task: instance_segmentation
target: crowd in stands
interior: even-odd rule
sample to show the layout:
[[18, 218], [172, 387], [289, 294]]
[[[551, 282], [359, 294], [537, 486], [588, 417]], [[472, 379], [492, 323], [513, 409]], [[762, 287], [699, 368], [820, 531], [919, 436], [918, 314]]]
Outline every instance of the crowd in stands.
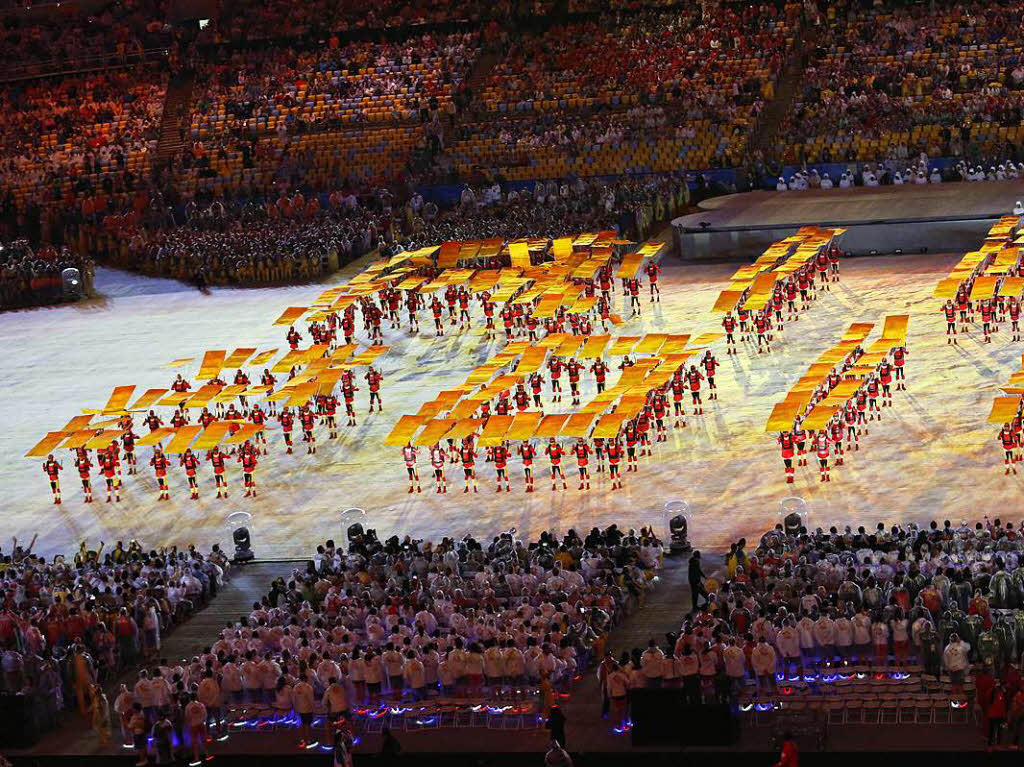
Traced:
[[137, 60], [144, 50], [168, 47], [171, 37], [165, 22], [167, 3], [163, 0], [113, 0], [104, 4], [92, 5], [87, 9], [80, 8], [74, 3], [67, 4], [63, 10], [52, 9], [33, 13], [6, 13], [0, 17], [0, 56], [5, 63], [4, 77], [53, 74], [78, 68], [87, 68], [99, 65], [117, 65]]
[[10, 551], [0, 551], [0, 649], [3, 691], [28, 695], [37, 732], [52, 728], [63, 710], [72, 709], [101, 718], [106, 701], [100, 685], [141, 663], [158, 658], [163, 635], [215, 595], [227, 575], [229, 562], [216, 544], [209, 555], [201, 555], [194, 547], [145, 550], [137, 541], [117, 542], [113, 548], [88, 548], [84, 542], [71, 558], [59, 555], [49, 561], [33, 553], [35, 538], [25, 547], [14, 540]]
[[777, 133], [784, 162], [818, 162], [891, 159], [904, 160], [917, 154], [959, 156], [1016, 155], [1020, 128], [1024, 64], [1018, 30], [1024, 15], [1024, 5], [1015, 0], [990, 3], [887, 4], [872, 6], [854, 2], [829, 3], [816, 54], [803, 73], [797, 104]]
[[65, 247], [56, 248], [47, 244], [33, 249], [24, 239], [11, 242], [0, 242], [0, 309], [4, 310], [55, 303], [62, 298], [62, 284], [61, 273], [66, 268], [78, 268], [84, 285], [90, 284], [93, 265], [91, 259], [81, 256]]
[[213, 19], [202, 36], [205, 41], [247, 41], [309, 37], [329, 40], [333, 37], [422, 26], [472, 22], [471, 26], [510, 22], [524, 17], [547, 14], [554, 5], [553, 0], [505, 0], [484, 4], [466, 0], [388, 0], [369, 7], [358, 0], [317, 0], [297, 6], [287, 0], [231, 0], [225, 3], [218, 19]]
[[[4, 190], [5, 204], [21, 215], [32, 206], [75, 210], [86, 217], [100, 215], [130, 199], [131, 191], [147, 177], [155, 148], [167, 76], [154, 69], [141, 70], [111, 70], [56, 79], [24, 80], [8, 84], [0, 92], [0, 189]], [[40, 239], [49, 240], [48, 232], [42, 232]]]
[[962, 160], [941, 169], [937, 166], [930, 166], [926, 158], [919, 158], [916, 162], [905, 164], [895, 161], [859, 163], [850, 164], [834, 178], [826, 171], [819, 172], [817, 168], [797, 170], [788, 177], [780, 176], [774, 186], [777, 191], [805, 191], [809, 189], [845, 189], [860, 186], [867, 187], [936, 184], [944, 183], [998, 181], [1013, 180], [1024, 177], [1024, 163], [1015, 163], [1011, 160], [995, 161], [989, 166], [982, 162], [972, 166]]
[[879, 526], [808, 531], [791, 517], [764, 535], [752, 553], [743, 539], [732, 545], [720, 572], [704, 574], [699, 554], [691, 560], [689, 577], [693, 594], [693, 609], [665, 645], [657, 639], [601, 666], [604, 688], [612, 703], [631, 687], [680, 686], [691, 700], [734, 702], [754, 688], [765, 698], [792, 695], [816, 671], [824, 673], [848, 666], [886, 671], [894, 667], [913, 674], [907, 692], [922, 691], [926, 680], [947, 680], [945, 704], [971, 696], [981, 720], [1005, 722], [1013, 709], [1015, 725], [1024, 725], [1024, 687], [1020, 676], [1024, 636], [1024, 527], [996, 519], [976, 523]]
[[[542, 711], [554, 703], [556, 690], [566, 690], [594, 658], [601, 658], [608, 631], [627, 614], [642, 605], [660, 564], [661, 544], [651, 530], [623, 531], [614, 525], [602, 531], [595, 528], [583, 538], [571, 530], [561, 537], [546, 532], [531, 544], [516, 538], [514, 529], [488, 540], [446, 538], [436, 543], [396, 537], [381, 542], [373, 531], [350, 527], [347, 551], [330, 540], [319, 546], [307, 567], [277, 580], [247, 616], [229, 624], [211, 646], [174, 677], [212, 713], [243, 702], [268, 704], [281, 716], [299, 715], [304, 747], [316, 737], [310, 728], [314, 712], [325, 712], [328, 731], [339, 716], [351, 719], [354, 707], [393, 701], [433, 698], [531, 700], [539, 694]], [[121, 711], [140, 701], [146, 709], [158, 708], [147, 696], [149, 675], [140, 675], [143, 681], [118, 704]]]

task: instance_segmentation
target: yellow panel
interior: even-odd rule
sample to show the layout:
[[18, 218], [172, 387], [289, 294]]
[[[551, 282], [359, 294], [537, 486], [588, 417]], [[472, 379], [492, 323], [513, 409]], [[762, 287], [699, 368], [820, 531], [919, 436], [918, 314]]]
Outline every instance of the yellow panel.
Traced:
[[136, 447], [149, 447], [157, 444], [174, 435], [177, 429], [169, 427], [161, 427], [139, 438], [136, 442]]
[[166, 364], [164, 367], [167, 368], [179, 367], [180, 366], [194, 361], [194, 357], [187, 357], [185, 358], [178, 358]]
[[250, 423], [243, 423], [238, 430], [224, 441], [224, 445], [235, 445], [242, 444], [246, 441], [253, 438], [262, 428], [261, 425]]
[[523, 375], [537, 371], [544, 365], [548, 349], [540, 346], [536, 346], [529, 349], [524, 352], [521, 360], [516, 369], [517, 374]]
[[689, 342], [690, 335], [686, 334], [678, 334], [676, 335], [669, 335], [659, 351], [660, 356], [679, 354], [684, 352]]
[[890, 315], [885, 318], [885, 321], [882, 335], [883, 339], [892, 339], [903, 340], [905, 337], [910, 315]]
[[852, 340], [861, 341], [869, 334], [874, 327], [874, 323], [852, 323], [840, 338], [845, 341]]
[[50, 432], [25, 454], [25, 457], [34, 458], [45, 457], [54, 451], [57, 445], [65, 439], [67, 433], [60, 431]]
[[420, 415], [403, 415], [393, 428], [391, 432], [385, 440], [385, 444], [391, 446], [404, 446], [410, 442], [414, 433], [418, 430], [424, 421], [424, 417]]
[[413, 441], [414, 446], [423, 446], [430, 447], [440, 442], [456, 423], [454, 419], [434, 419], [426, 422], [426, 426], [423, 430]]
[[288, 307], [277, 319], [273, 324], [276, 325], [291, 325], [305, 313], [309, 307]]
[[668, 334], [648, 334], [634, 347], [633, 352], [639, 354], [657, 354], [669, 337]]
[[581, 437], [587, 437], [596, 416], [597, 412], [578, 412], [571, 414], [561, 429], [559, 436], [576, 438]]
[[724, 337], [724, 333], [710, 332], [708, 333], [703, 333], [690, 341], [690, 346], [695, 347], [700, 347], [712, 344]]
[[315, 394], [317, 386], [315, 382], [307, 382], [293, 388], [285, 391], [290, 393], [286, 401], [285, 399], [285, 405], [289, 407], [294, 407], [306, 404]]
[[200, 425], [188, 425], [177, 429], [176, 433], [163, 451], [168, 454], [180, 454], [185, 452], [189, 447], [193, 441], [204, 428]]
[[483, 425], [484, 421], [482, 418], [467, 418], [456, 421], [454, 426], [445, 436], [446, 439], [460, 440], [473, 434]]
[[[555, 356], [564, 357], [572, 357], [584, 342], [583, 338], [579, 336], [570, 336], [553, 352]], [[519, 372], [518, 367], [516, 372]]]
[[617, 436], [621, 428], [622, 424], [627, 418], [626, 414], [617, 412], [601, 416], [594, 428], [591, 437], [596, 438], [612, 439]]
[[129, 409], [135, 411], [144, 411], [157, 402], [168, 390], [160, 388], [147, 390]]
[[552, 241], [552, 251], [553, 255], [556, 260], [561, 260], [572, 254], [573, 248], [573, 241], [571, 237], [567, 237], [565, 238], [559, 238]]
[[1000, 287], [998, 295], [1006, 298], [1019, 296], [1024, 288], [1024, 277], [1005, 277]]
[[92, 420], [93, 416], [91, 415], [81, 415], [73, 417], [62, 429], [61, 431], [68, 434], [82, 430], [89, 425]]
[[513, 418], [513, 422], [505, 435], [505, 439], [519, 441], [528, 440], [532, 438], [543, 417], [542, 413], [536, 411], [518, 412]]
[[256, 352], [256, 348], [236, 348], [232, 353], [225, 361], [223, 365], [224, 368], [237, 368], [242, 367], [251, 356]]
[[468, 399], [458, 403], [450, 410], [449, 417], [458, 420], [472, 418], [479, 408], [482, 400]]
[[775, 405], [766, 425], [766, 432], [787, 431], [792, 430], [795, 416], [802, 409], [802, 405], [798, 402], [792, 402], [788, 400]]
[[197, 451], [205, 451], [210, 450], [218, 444], [227, 434], [230, 431], [231, 423], [224, 421], [215, 421], [205, 428], [200, 436], [193, 446], [193, 450]]
[[640, 340], [640, 336], [621, 336], [616, 338], [611, 347], [607, 352], [608, 355], [615, 356], [628, 354]]
[[588, 339], [579, 355], [580, 360], [593, 359], [601, 357], [605, 346], [609, 343], [610, 336], [606, 335], [599, 335], [597, 336], [592, 336]]
[[210, 402], [222, 389], [219, 385], [213, 384], [207, 384], [200, 388], [193, 394], [187, 398], [182, 407], [191, 408], [199, 408], [207, 406]]
[[625, 255], [617, 272], [618, 279], [630, 279], [635, 278], [639, 271], [645, 256], [639, 252]]
[[987, 420], [988, 423], [1003, 423], [1011, 421], [1015, 418], [1020, 405], [1021, 399], [1019, 396], [1009, 396], [1005, 397], [995, 397], [992, 408]]
[[719, 296], [712, 308], [712, 312], [723, 312], [735, 310], [738, 302], [742, 295], [742, 291], [734, 290], [725, 290]]
[[84, 446], [87, 449], [92, 450], [103, 449], [108, 448], [112, 441], [122, 436], [124, 432], [120, 429], [114, 429], [110, 430], [103, 430], [95, 434]]
[[211, 400], [214, 403], [228, 403], [232, 401], [247, 390], [247, 386], [243, 384], [232, 384], [219, 390]]
[[119, 412], [123, 411], [136, 387], [132, 385], [130, 386], [120, 386], [115, 388], [111, 394], [101, 412], [106, 414]]
[[216, 377], [223, 365], [226, 354], [224, 350], [212, 350], [205, 353], [201, 365], [200, 370], [196, 377], [199, 380], [209, 380]]
[[529, 268], [531, 264], [530, 259], [530, 254], [528, 244], [524, 242], [513, 242], [508, 245], [511, 260], [511, 264], [514, 268], [525, 269]]
[[533, 436], [537, 438], [547, 439], [553, 437], [558, 437], [564, 425], [569, 418], [569, 414], [562, 413], [558, 414], [551, 414], [544, 416], [537, 428]]
[[940, 280], [932, 294], [934, 297], [944, 301], [955, 296], [956, 292], [964, 281], [956, 276], [947, 276], [946, 280]]
[[514, 415], [502, 415], [496, 414], [489, 417], [479, 439], [479, 445], [482, 447], [492, 447], [501, 443], [512, 424], [514, 419]]
[[970, 301], [976, 301], [982, 299], [989, 299], [993, 294], [998, 278], [995, 276], [980, 276], [975, 279], [970, 295]]
[[838, 406], [827, 406], [820, 404], [811, 411], [811, 413], [803, 419], [802, 426], [808, 430], [819, 430], [825, 428], [828, 423], [839, 409]]

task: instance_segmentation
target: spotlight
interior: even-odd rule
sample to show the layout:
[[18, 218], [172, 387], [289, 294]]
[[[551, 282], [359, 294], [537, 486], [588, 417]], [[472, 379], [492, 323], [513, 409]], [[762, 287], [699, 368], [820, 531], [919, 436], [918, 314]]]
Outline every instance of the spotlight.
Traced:
[[239, 527], [233, 531], [232, 536], [235, 547], [235, 555], [233, 559], [234, 563], [239, 564], [251, 561], [255, 558], [254, 553], [251, 548], [251, 538], [248, 528], [244, 527]]

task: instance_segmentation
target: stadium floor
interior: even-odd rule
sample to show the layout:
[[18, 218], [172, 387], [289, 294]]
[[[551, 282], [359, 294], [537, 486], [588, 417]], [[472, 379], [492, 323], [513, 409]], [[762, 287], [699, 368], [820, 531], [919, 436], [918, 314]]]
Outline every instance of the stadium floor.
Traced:
[[[519, 460], [512, 461], [513, 496], [494, 493], [493, 469], [480, 461], [480, 494], [462, 494], [461, 471], [449, 467], [450, 494], [435, 495], [424, 455], [420, 459], [424, 493], [410, 495], [399, 451], [382, 443], [398, 418], [455, 384], [496, 349], [473, 331], [440, 339], [386, 330], [391, 352], [383, 359], [383, 413], [366, 414], [366, 387], [356, 394], [360, 423], [333, 442], [320, 438], [318, 455], [283, 455], [279, 431], [270, 431], [271, 452], [259, 465], [260, 498], [242, 498], [240, 468], [231, 466], [231, 501], [216, 501], [209, 469], [203, 467], [203, 500], [190, 501], [181, 469], [171, 471], [172, 501], [158, 503], [147, 448], [140, 449], [140, 476], [126, 477], [122, 503], [105, 504], [101, 478], [94, 478], [97, 503], [84, 504], [70, 454], [63, 454], [64, 505], [53, 506], [40, 460], [21, 457], [48, 431], [58, 429], [83, 408], [102, 406], [114, 386], [134, 384], [143, 389], [169, 385], [176, 371], [165, 364], [179, 356], [198, 359], [182, 372], [191, 377], [205, 349], [284, 348], [284, 328], [271, 323], [286, 306], [306, 304], [324, 289], [319, 285], [271, 289], [224, 289], [207, 296], [174, 283], [100, 269], [95, 282], [101, 297], [80, 304], [0, 315], [0, 336], [8, 361], [2, 372], [0, 482], [5, 498], [5, 533], [24, 541], [39, 532], [41, 553], [70, 552], [83, 538], [93, 544], [135, 537], [145, 544], [229, 544], [228, 513], [251, 511], [254, 548], [259, 557], [303, 557], [327, 537], [339, 537], [352, 516], [340, 512], [353, 505], [367, 510], [362, 521], [383, 536], [408, 533], [421, 537], [473, 534], [489, 536], [514, 525], [526, 534], [610, 524], [663, 524], [665, 501], [684, 498], [692, 508], [691, 537], [698, 546], [719, 547], [740, 536], [753, 537], [779, 520], [779, 500], [796, 495], [808, 502], [812, 524], [853, 524], [998, 515], [1024, 501], [1024, 476], [1004, 477], [996, 426], [985, 423], [994, 395], [1020, 364], [1024, 343], [1011, 343], [1006, 328], [985, 346], [978, 332], [951, 348], [932, 290], [958, 258], [953, 254], [850, 259], [842, 263], [842, 282], [784, 330], [769, 356], [747, 347], [730, 357], [718, 342], [720, 399], [658, 446], [636, 474], [626, 474], [624, 491], [611, 493], [602, 477], [588, 494], [574, 489], [575, 462], [568, 460], [569, 491], [552, 493], [547, 484], [547, 461], [540, 459], [536, 494], [524, 494]], [[773, 406], [806, 369], [854, 320], [881, 323], [886, 313], [909, 313], [908, 391], [894, 393], [894, 406], [824, 485], [813, 466], [798, 469], [796, 485], [786, 485], [776, 444], [763, 428]], [[711, 307], [736, 265], [685, 266], [669, 258], [662, 273], [662, 302], [615, 329], [618, 334], [697, 333], [719, 329]], [[353, 276], [352, 265], [330, 282]], [[588, 374], [583, 399], [594, 390]]]

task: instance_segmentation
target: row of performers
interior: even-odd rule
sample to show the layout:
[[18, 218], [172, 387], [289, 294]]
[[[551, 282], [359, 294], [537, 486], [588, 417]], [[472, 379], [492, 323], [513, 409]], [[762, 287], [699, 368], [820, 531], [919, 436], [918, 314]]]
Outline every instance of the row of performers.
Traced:
[[[294, 453], [292, 434], [298, 422], [308, 454], [315, 454], [317, 441], [315, 428], [318, 423], [327, 427], [329, 439], [337, 439], [337, 398], [331, 394], [316, 397], [313, 405], [303, 405], [293, 412], [286, 406], [274, 417], [256, 402], [251, 409], [230, 404], [222, 415], [234, 431], [246, 422], [262, 426], [274, 418], [280, 423], [286, 454]], [[88, 450], [79, 447], [75, 464], [81, 480], [86, 503], [93, 500], [91, 475], [94, 468], [106, 479], [107, 501], [120, 502], [122, 457], [130, 475], [137, 473], [136, 440], [131, 415], [121, 418], [122, 437], [96, 453], [95, 463], [90, 459]], [[224, 475], [225, 461], [233, 457], [242, 464], [247, 496], [256, 496], [255, 470], [259, 454], [268, 454], [265, 431], [261, 429], [237, 451], [210, 450], [203, 457], [189, 450], [180, 455], [177, 464], [186, 470], [192, 499], [199, 498], [198, 470], [204, 460], [213, 466], [218, 497], [227, 497], [227, 483]], [[627, 462], [632, 463], [637, 443], [649, 450], [648, 433], [653, 425], [659, 442], [667, 439], [668, 400], [664, 390], [653, 392], [646, 407], [625, 432]], [[685, 395], [689, 392], [694, 414], [703, 414], [702, 382], [708, 380], [711, 399], [718, 399], [713, 372], [706, 376], [692, 364], [688, 370], [681, 366], [666, 388], [672, 393], [675, 424], [685, 426]], [[157, 445], [150, 461], [156, 476], [160, 500], [168, 500], [167, 472], [175, 464]], [[520, 412], [528, 409], [531, 401], [521, 383], [514, 392], [503, 392], [494, 407], [494, 414], [508, 414], [514, 404]], [[55, 503], [61, 503], [60, 476], [64, 466], [51, 455], [42, 465], [49, 479]], [[143, 420], [151, 433], [164, 426], [164, 421], [153, 410]], [[197, 420], [204, 428], [220, 419], [205, 406]], [[171, 418], [171, 425], [178, 427], [188, 424], [187, 411], [179, 407]], [[462, 449], [474, 449], [470, 438], [459, 449], [452, 443], [446, 453], [454, 462]], [[351, 394], [344, 396], [350, 425], [356, 424]], [[371, 390], [371, 411], [374, 404], [381, 409], [378, 379]], [[718, 363], [708, 349], [704, 363], [705, 370], [712, 371]], [[491, 413], [489, 401], [481, 404], [481, 417], [487, 418]], [[603, 466], [603, 442], [595, 441], [595, 450]], [[540, 394], [535, 390], [532, 401], [540, 407]], [[553, 399], [560, 401], [560, 386], [556, 386]], [[569, 382], [574, 396], [579, 395], [575, 383]], [[610, 463], [616, 451], [609, 448]], [[589, 476], [581, 484], [588, 485]]]
[[[830, 482], [830, 457], [834, 456], [836, 466], [843, 465], [845, 453], [859, 451], [859, 436], [868, 434], [868, 422], [882, 419], [881, 407], [892, 407], [892, 393], [894, 382], [896, 390], [906, 390], [905, 369], [906, 347], [899, 347], [893, 350], [893, 362], [886, 358], [846, 403], [844, 407], [839, 408], [825, 428], [807, 433], [801, 426], [802, 416], [795, 421], [794, 429], [780, 433], [777, 439], [783, 461], [787, 483], [794, 483], [794, 459], [797, 466], [807, 466], [807, 453], [815, 453], [819, 466], [819, 482]], [[832, 371], [824, 383], [815, 389], [805, 410], [805, 416], [817, 404], [826, 398], [831, 390], [843, 380], [843, 371]], [[854, 354], [844, 367], [852, 365], [858, 355]]]
[[980, 314], [984, 343], [990, 343], [992, 334], [998, 332], [998, 324], [1006, 321], [1008, 315], [1011, 325], [1012, 341], [1022, 341], [1019, 323], [1021, 312], [1021, 305], [1017, 298], [999, 296], [974, 302], [970, 301], [966, 287], [961, 285], [955, 298], [947, 300], [941, 310], [946, 322], [947, 344], [957, 345], [959, 333], [968, 333], [970, 324], [975, 322]]

